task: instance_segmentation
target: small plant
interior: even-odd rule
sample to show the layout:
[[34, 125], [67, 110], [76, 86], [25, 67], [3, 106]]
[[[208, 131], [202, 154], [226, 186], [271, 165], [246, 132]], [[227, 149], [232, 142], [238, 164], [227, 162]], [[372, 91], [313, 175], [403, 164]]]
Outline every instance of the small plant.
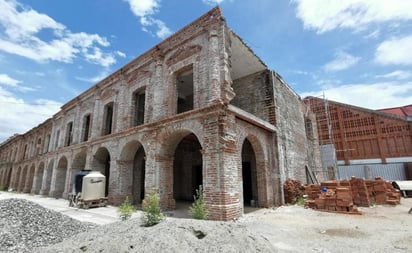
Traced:
[[305, 196], [301, 196], [297, 199], [296, 204], [299, 206], [304, 206], [306, 201], [306, 197]]
[[123, 202], [118, 208], [119, 213], [120, 213], [119, 215], [122, 221], [129, 219], [136, 210], [134, 206], [130, 203], [128, 196], [126, 196], [126, 198]]
[[4, 185], [5, 186], [1, 185], [0, 186], [0, 191], [7, 191], [8, 189], [8, 187]]
[[208, 219], [208, 213], [205, 208], [205, 206], [203, 194], [203, 189], [201, 184], [199, 187], [199, 189], [196, 189], [196, 196], [194, 196], [194, 202], [190, 208], [189, 207], [189, 212], [194, 219], [199, 219], [203, 220]]
[[159, 197], [156, 193], [152, 192], [148, 196], [143, 202], [143, 207], [144, 213], [142, 217], [142, 221], [144, 226], [149, 227], [147, 226], [152, 226], [158, 224], [163, 218], [163, 214], [161, 213]]

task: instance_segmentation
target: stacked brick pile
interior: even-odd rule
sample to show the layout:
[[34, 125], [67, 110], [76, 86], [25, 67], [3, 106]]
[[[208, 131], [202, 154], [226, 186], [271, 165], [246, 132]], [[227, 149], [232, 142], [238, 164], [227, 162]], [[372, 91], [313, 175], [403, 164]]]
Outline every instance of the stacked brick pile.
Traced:
[[354, 203], [358, 206], [364, 206], [366, 207], [372, 205], [371, 201], [369, 197], [369, 193], [365, 180], [361, 178], [357, 178], [353, 177], [350, 181], [350, 185], [352, 192], [353, 199]]
[[386, 181], [379, 177], [378, 177], [374, 179], [376, 180], [365, 180], [365, 183], [367, 188], [370, 201], [370, 204], [389, 204], [393, 205], [400, 204], [400, 198], [401, 194], [398, 190], [394, 188], [390, 182]]
[[373, 204], [391, 204], [395, 205], [400, 203], [400, 192], [393, 187], [391, 183], [377, 177], [375, 180], [368, 180], [357, 178], [353, 178], [350, 180], [336, 180], [323, 182], [319, 185], [309, 185], [305, 186], [305, 192], [309, 199], [305, 202], [305, 207], [326, 211], [354, 214], [360, 214], [361, 212], [357, 210], [357, 206], [369, 206]]
[[287, 179], [284, 184], [284, 188], [285, 202], [293, 204], [296, 203], [299, 198], [303, 196], [305, 192], [301, 182], [297, 180], [291, 179]]

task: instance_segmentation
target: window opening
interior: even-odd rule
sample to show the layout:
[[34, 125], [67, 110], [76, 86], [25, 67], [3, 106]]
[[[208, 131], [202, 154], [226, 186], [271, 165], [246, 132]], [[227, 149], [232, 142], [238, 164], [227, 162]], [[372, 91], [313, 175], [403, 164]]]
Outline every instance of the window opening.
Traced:
[[188, 111], [193, 110], [194, 91], [193, 76], [193, 67], [190, 68], [190, 69], [180, 73], [176, 76], [177, 90], [177, 113], [182, 113]]
[[145, 90], [140, 90], [142, 91], [138, 91], [133, 94], [134, 116], [134, 124], [132, 125], [136, 126], [139, 125], [144, 124], [145, 103]]
[[83, 134], [82, 141], [88, 141], [89, 137], [90, 129], [90, 122], [91, 118], [90, 114], [89, 114], [85, 116], [83, 122]]
[[113, 111], [113, 101], [105, 106], [105, 115], [104, 120], [103, 135], [107, 135], [112, 133], [112, 129]]

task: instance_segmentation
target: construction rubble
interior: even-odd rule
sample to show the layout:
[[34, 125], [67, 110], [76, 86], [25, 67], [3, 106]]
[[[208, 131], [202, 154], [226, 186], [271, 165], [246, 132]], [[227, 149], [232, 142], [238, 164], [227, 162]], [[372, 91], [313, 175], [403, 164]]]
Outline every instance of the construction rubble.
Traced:
[[368, 207], [377, 204], [386, 204], [395, 205], [400, 204], [400, 199], [401, 195], [399, 190], [395, 189], [389, 181], [386, 181], [377, 176], [374, 180], [358, 178], [353, 177], [349, 180], [335, 180], [322, 182], [321, 184], [312, 184], [305, 186], [305, 194], [307, 195], [307, 199], [305, 203], [305, 207], [323, 211], [353, 214], [362, 214], [356, 207]]

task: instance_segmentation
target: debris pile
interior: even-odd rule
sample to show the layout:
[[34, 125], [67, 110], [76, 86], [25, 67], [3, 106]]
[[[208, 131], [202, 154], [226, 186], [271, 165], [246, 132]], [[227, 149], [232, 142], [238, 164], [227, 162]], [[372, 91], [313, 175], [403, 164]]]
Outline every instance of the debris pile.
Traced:
[[284, 184], [283, 187], [284, 189], [285, 203], [294, 204], [305, 194], [305, 189], [302, 184], [299, 180], [289, 179], [287, 179]]
[[376, 204], [389, 204], [393, 205], [400, 204], [400, 198], [401, 196], [399, 190], [395, 189], [390, 182], [388, 182], [379, 177], [375, 178], [375, 180], [367, 180], [353, 177], [351, 180], [336, 180], [323, 182], [319, 185], [313, 185], [313, 184], [305, 186], [305, 192], [309, 199], [305, 202], [305, 207], [326, 211], [354, 214], [362, 214], [358, 209], [357, 211], [357, 206], [362, 206], [366, 207]]
[[0, 251], [13, 252], [32, 252], [33, 248], [50, 245], [60, 242], [69, 237], [81, 232], [88, 231], [95, 226], [91, 224], [80, 222], [62, 214], [45, 208], [35, 203], [22, 199], [5, 199], [0, 201]]

